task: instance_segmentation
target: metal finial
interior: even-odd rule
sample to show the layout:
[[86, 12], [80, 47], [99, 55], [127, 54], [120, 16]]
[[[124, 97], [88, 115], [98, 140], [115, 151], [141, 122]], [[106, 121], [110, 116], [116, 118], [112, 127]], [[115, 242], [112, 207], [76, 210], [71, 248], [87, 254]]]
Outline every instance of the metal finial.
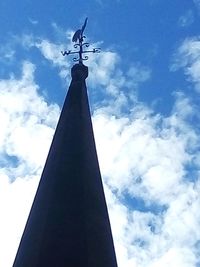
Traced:
[[84, 23], [81, 29], [78, 29], [74, 34], [72, 38], [72, 42], [76, 43], [74, 45], [75, 50], [76, 49], [79, 48], [79, 50], [77, 51], [70, 51], [72, 50], [64, 51], [65, 52], [61, 51], [61, 52], [63, 56], [68, 55], [74, 54], [78, 54], [78, 56], [73, 58], [73, 61], [76, 62], [77, 62], [78, 60], [79, 64], [83, 64], [83, 61], [88, 59], [88, 56], [86, 55], [83, 56], [83, 54], [88, 53], [100, 53], [101, 48], [94, 48], [91, 50], [83, 50], [83, 47], [88, 47], [91, 45], [87, 42], [84, 42], [84, 40], [86, 37], [87, 36], [83, 35], [85, 28], [87, 24], [88, 18], [86, 18]]

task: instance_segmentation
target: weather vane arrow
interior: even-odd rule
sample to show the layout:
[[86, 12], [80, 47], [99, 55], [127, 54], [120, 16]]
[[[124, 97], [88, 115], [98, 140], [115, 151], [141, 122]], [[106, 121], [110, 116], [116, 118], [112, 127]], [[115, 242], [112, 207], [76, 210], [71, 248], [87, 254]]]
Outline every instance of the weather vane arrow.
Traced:
[[87, 42], [84, 42], [84, 39], [87, 37], [83, 34], [85, 29], [85, 28], [87, 24], [88, 18], [86, 18], [84, 23], [81, 29], [78, 29], [74, 34], [72, 38], [72, 42], [74, 42], [74, 48], [76, 49], [80, 48], [79, 49], [78, 51], [70, 51], [72, 50], [64, 51], [65, 52], [61, 51], [61, 52], [63, 56], [75, 54], [78, 54], [78, 56], [74, 57], [73, 60], [75, 62], [79, 62], [79, 64], [83, 64], [83, 61], [88, 59], [88, 56], [82, 54], [89, 53], [100, 53], [101, 49], [99, 48], [94, 48], [91, 50], [84, 50], [84, 47], [88, 47], [87, 48], [91, 45]]

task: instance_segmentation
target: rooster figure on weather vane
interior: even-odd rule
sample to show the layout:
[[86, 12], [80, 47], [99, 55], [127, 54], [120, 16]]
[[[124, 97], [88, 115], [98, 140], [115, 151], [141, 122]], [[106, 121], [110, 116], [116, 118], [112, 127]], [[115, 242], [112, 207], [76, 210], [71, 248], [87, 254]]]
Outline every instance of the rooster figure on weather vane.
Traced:
[[84, 39], [87, 37], [82, 33], [84, 33], [85, 27], [86, 27], [88, 18], [86, 18], [84, 23], [81, 29], [79, 29], [75, 32], [71, 41], [75, 43], [74, 46], [75, 49], [79, 49], [78, 51], [74, 51], [70, 50], [66, 51], [61, 51], [62, 55], [65, 56], [65, 55], [78, 54], [78, 56], [74, 57], [73, 60], [75, 62], [79, 62], [79, 64], [83, 64], [83, 61], [88, 59], [88, 56], [83, 54], [88, 53], [100, 53], [101, 48], [94, 48], [91, 50], [84, 50], [84, 47], [88, 48], [91, 45], [87, 42], [84, 42]]

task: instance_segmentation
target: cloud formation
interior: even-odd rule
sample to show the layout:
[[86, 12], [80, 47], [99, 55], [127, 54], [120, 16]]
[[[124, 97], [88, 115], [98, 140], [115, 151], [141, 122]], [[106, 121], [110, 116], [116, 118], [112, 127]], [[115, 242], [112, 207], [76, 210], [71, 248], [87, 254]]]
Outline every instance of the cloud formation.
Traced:
[[15, 255], [28, 214], [39, 179], [39, 176], [43, 167], [60, 111], [59, 107], [55, 104], [48, 104], [38, 92], [40, 87], [34, 82], [34, 74], [35, 66], [31, 63], [27, 61], [23, 62], [21, 78], [17, 78], [12, 74], [9, 79], [0, 80], [0, 117], [1, 121], [0, 144], [0, 208], [1, 215], [0, 230], [0, 249], [3, 253], [1, 254], [0, 265], [7, 267], [11, 266]]
[[179, 18], [178, 25], [181, 27], [187, 27], [191, 25], [194, 21], [194, 15], [192, 10], [188, 10], [186, 13]]
[[[187, 165], [192, 164], [196, 154], [196, 146], [199, 141], [198, 135], [191, 129], [188, 120], [194, 112], [189, 101], [183, 94], [177, 94], [173, 112], [170, 117], [165, 117], [154, 115], [145, 107], [135, 108], [126, 116], [111, 116], [100, 109], [94, 113], [93, 118], [100, 164], [106, 187], [107, 196], [109, 201], [111, 220], [116, 244], [119, 266], [170, 266], [195, 266], [199, 256], [196, 252], [196, 245], [200, 237], [198, 208], [200, 203], [198, 192], [200, 186], [199, 181], [194, 181], [191, 177], [187, 177]], [[182, 113], [182, 104], [186, 107], [187, 112]]]
[[174, 58], [174, 62], [171, 68], [174, 72], [175, 71], [179, 69], [183, 69], [185, 74], [190, 82], [194, 83], [195, 87], [195, 88], [199, 93], [200, 91], [200, 71], [199, 73], [200, 65], [200, 37], [198, 36], [194, 37], [185, 39], [178, 49], [177, 53], [175, 53]]

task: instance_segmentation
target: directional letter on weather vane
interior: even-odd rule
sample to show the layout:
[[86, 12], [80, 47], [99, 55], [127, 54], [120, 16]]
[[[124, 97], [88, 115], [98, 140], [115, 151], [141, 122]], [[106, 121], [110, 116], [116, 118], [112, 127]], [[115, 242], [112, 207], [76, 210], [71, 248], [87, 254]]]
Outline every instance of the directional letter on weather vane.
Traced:
[[88, 53], [100, 53], [101, 48], [94, 48], [91, 50], [83, 50], [83, 47], [87, 47], [87, 48], [91, 45], [87, 42], [84, 42], [84, 39], [87, 38], [83, 35], [85, 28], [86, 27], [88, 18], [86, 18], [84, 23], [81, 29], [78, 29], [74, 34], [72, 40], [72, 42], [75, 42], [74, 47], [75, 49], [79, 48], [79, 50], [77, 51], [70, 51], [72, 50], [64, 51], [65, 52], [61, 51], [61, 52], [63, 56], [68, 55], [74, 54], [78, 54], [78, 56], [73, 58], [73, 61], [77, 62], [78, 60], [79, 64], [83, 64], [83, 60], [87, 60], [88, 58], [88, 56], [86, 55], [83, 56], [83, 54]]

